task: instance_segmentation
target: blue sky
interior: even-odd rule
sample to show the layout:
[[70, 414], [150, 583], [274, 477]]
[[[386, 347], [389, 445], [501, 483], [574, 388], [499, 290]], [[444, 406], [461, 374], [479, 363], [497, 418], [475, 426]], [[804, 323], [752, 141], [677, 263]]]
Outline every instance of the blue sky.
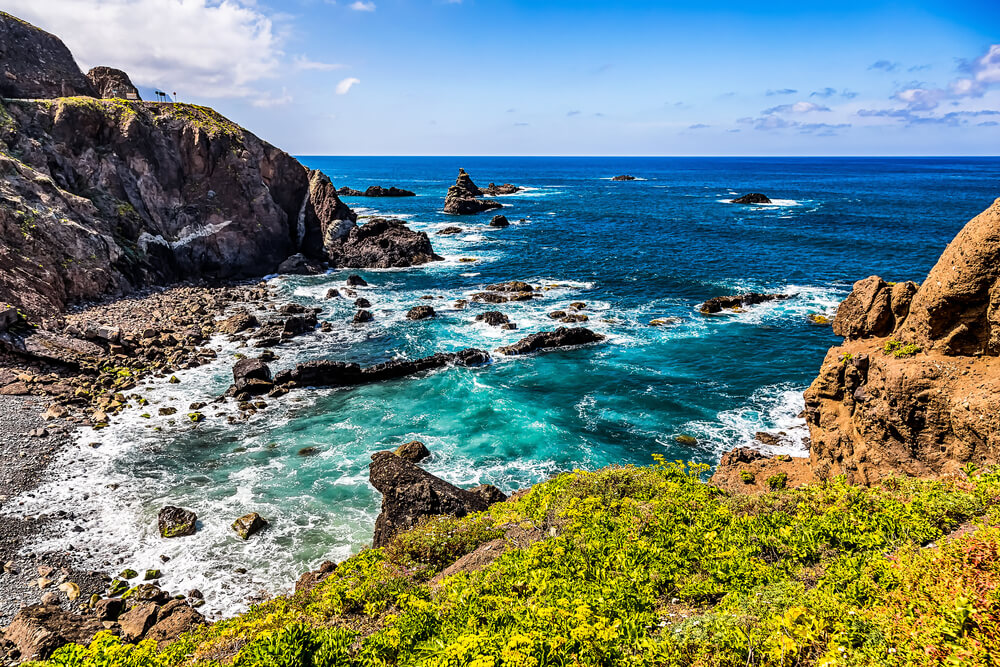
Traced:
[[50, 0], [4, 0], [4, 8], [62, 36], [84, 68], [100, 64], [125, 68], [141, 87], [177, 91], [181, 100], [211, 105], [268, 140], [296, 154], [491, 155], [996, 155], [1000, 146], [1000, 1], [845, 2], [646, 2], [439, 0]]

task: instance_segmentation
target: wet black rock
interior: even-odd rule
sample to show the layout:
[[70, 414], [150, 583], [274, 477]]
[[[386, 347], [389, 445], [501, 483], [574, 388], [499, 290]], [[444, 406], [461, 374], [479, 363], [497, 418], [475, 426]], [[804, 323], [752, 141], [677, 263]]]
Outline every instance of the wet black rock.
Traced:
[[559, 348], [583, 345], [603, 341], [607, 337], [583, 327], [573, 328], [561, 327], [554, 331], [533, 334], [511, 345], [501, 347], [496, 351], [506, 355], [519, 355], [528, 354], [539, 350]]
[[738, 204], [768, 204], [772, 202], [767, 196], [761, 193], [749, 193], [740, 197], [733, 199], [731, 203]]

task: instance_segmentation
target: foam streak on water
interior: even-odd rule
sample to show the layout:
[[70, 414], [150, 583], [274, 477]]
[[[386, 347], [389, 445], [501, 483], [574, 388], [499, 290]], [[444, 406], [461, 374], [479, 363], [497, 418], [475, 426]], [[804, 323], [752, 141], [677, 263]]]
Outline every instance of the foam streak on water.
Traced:
[[[351, 183], [384, 183], [416, 191], [417, 198], [349, 201], [372, 215], [395, 215], [429, 236], [444, 261], [412, 269], [359, 271], [370, 284], [351, 297], [324, 300], [330, 286], [345, 292], [346, 270], [320, 276], [272, 278], [283, 299], [321, 308], [333, 331], [304, 335], [277, 349], [276, 371], [315, 357], [370, 363], [474, 347], [492, 350], [534, 332], [560, 326], [548, 314], [582, 300], [590, 327], [608, 336], [607, 344], [511, 359], [474, 369], [448, 368], [418, 377], [352, 389], [295, 390], [244, 423], [227, 425], [233, 403], [210, 403], [227, 388], [236, 353], [256, 353], [217, 338], [218, 359], [208, 366], [179, 373], [177, 386], [159, 378], [138, 389], [151, 405], [129, 410], [104, 431], [85, 431], [55, 466], [47, 485], [7, 506], [20, 514], [39, 515], [66, 508], [75, 514], [26, 550], [75, 548], [82, 566], [110, 571], [160, 567], [168, 590], [202, 589], [212, 614], [230, 614], [246, 606], [249, 593], [288, 591], [299, 574], [326, 559], [340, 560], [368, 544], [381, 499], [367, 483], [370, 454], [418, 438], [435, 453], [426, 468], [457, 484], [493, 483], [510, 492], [567, 469], [651, 463], [653, 454], [713, 463], [731, 446], [752, 445], [757, 431], [785, 434], [777, 453], [805, 454], [802, 394], [835, 338], [829, 328], [809, 323], [809, 314], [832, 315], [854, 280], [877, 272], [888, 280], [920, 279], [962, 222], [988, 202], [1000, 173], [1000, 161], [879, 161], [539, 159], [462, 158], [462, 164], [477, 181], [527, 185], [531, 189], [503, 199], [510, 228], [488, 228], [491, 216], [445, 216], [439, 209], [459, 164], [446, 158], [308, 158], [307, 163]], [[697, 304], [715, 295], [748, 291], [786, 292], [792, 297], [714, 318], [700, 315]], [[542, 288], [534, 301], [456, 307], [492, 282], [525, 279]], [[163, 541], [156, 533], [156, 512], [167, 503], [193, 509], [200, 515], [200, 531], [191, 537]], [[228, 524], [250, 510], [270, 520], [270, 529], [242, 543]], [[476, 314], [498, 309], [519, 326], [508, 332], [475, 321]], [[921, 194], [951, 176], [951, 198], [926, 209]], [[772, 206], [733, 206], [724, 200], [751, 190], [772, 196]], [[375, 323], [351, 325], [356, 296], [370, 300]], [[439, 316], [415, 323], [404, 316], [410, 307], [430, 304]], [[184, 416], [193, 402], [209, 402], [202, 424], [188, 424]], [[899, 234], [898, 220], [920, 219], [920, 235]], [[605, 178], [629, 172], [646, 181], [614, 183]], [[677, 444], [681, 434], [699, 439], [693, 448]], [[435, 234], [447, 225], [463, 228], [456, 236]], [[161, 418], [158, 408], [177, 407], [177, 415]], [[891, 256], [877, 239], [894, 238]]]

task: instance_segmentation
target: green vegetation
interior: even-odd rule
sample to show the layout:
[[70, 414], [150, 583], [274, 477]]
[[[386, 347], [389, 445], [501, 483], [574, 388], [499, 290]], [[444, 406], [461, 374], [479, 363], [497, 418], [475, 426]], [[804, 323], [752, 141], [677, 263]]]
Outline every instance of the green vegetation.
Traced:
[[754, 484], [756, 480], [755, 473], [749, 470], [742, 470], [740, 474], [741, 480], [746, 484]]
[[885, 343], [883, 350], [884, 354], [893, 356], [896, 358], [904, 358], [916, 355], [922, 350], [917, 344], [905, 344], [895, 339], [891, 339]]
[[[89, 647], [71, 646], [59, 650], [44, 666], [102, 667], [203, 665], [310, 667], [326, 666], [555, 667], [590, 665], [742, 667], [758, 665], [990, 665], [1000, 653], [1000, 470], [995, 468], [968, 479], [944, 482], [892, 478], [873, 488], [850, 486], [841, 479], [757, 496], [731, 496], [701, 480], [708, 466], [661, 463], [653, 468], [619, 468], [563, 474], [510, 501], [462, 519], [439, 518], [426, 521], [384, 549], [368, 549], [343, 562], [312, 590], [262, 603], [243, 614], [193, 632], [158, 653], [152, 641], [130, 646], [103, 632]], [[485, 543], [513, 533], [534, 536], [478, 569], [434, 579], [450, 562]], [[975, 528], [953, 538], [942, 537], [970, 520]]]
[[774, 491], [780, 490], [786, 488], [787, 484], [787, 473], [781, 472], [767, 478], [767, 482], [768, 488]]

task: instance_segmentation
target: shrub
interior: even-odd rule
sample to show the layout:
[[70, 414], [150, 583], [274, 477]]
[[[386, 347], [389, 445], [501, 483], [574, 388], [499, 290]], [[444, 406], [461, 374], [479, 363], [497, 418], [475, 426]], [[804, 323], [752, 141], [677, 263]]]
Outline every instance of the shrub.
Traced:
[[892, 339], [886, 342], [883, 348], [883, 353], [887, 355], [891, 355], [897, 358], [903, 358], [913, 356], [920, 352], [921, 348], [915, 344], [905, 344], [900, 341]]
[[787, 484], [787, 473], [781, 472], [767, 478], [767, 482], [768, 488], [774, 491], [780, 490], [785, 488]]

